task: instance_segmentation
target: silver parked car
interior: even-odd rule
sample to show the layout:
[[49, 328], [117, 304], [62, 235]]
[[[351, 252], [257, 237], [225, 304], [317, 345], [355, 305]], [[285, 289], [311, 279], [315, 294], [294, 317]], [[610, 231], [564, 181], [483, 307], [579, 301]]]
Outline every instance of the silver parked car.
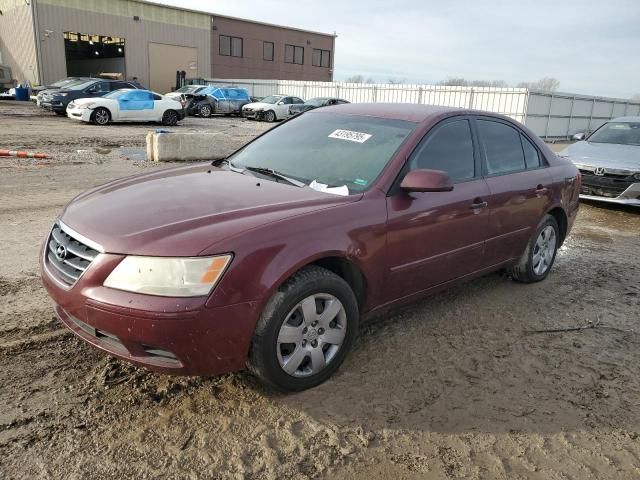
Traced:
[[586, 138], [581, 134], [574, 135], [574, 139], [581, 140], [561, 151], [558, 155], [570, 159], [580, 170], [582, 177], [582, 188], [580, 197], [585, 199], [636, 206], [640, 206], [640, 117], [620, 117], [607, 122]]

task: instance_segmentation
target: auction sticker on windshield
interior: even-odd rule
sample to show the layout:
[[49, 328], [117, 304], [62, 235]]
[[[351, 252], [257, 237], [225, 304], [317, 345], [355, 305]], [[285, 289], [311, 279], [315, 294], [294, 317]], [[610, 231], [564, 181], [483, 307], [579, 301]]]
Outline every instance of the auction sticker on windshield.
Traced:
[[337, 129], [329, 135], [329, 138], [333, 138], [361, 143], [365, 142], [372, 137], [372, 135], [364, 133], [346, 130]]

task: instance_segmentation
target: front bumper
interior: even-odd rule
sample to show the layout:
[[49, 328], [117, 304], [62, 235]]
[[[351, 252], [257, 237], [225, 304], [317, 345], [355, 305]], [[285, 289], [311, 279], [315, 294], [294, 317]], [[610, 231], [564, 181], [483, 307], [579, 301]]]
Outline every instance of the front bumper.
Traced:
[[40, 102], [39, 106], [45, 110], [49, 111], [60, 112], [65, 112], [66, 110], [66, 106], [63, 102], [57, 101], [48, 101], [44, 100]]
[[608, 169], [599, 170], [597, 174], [594, 167], [579, 166], [582, 177], [580, 199], [610, 203], [635, 206], [640, 206], [640, 182], [634, 177], [635, 173], [628, 171]]
[[69, 119], [87, 122], [91, 122], [91, 117], [94, 111], [90, 109], [82, 109], [70, 106], [65, 110]]
[[179, 375], [214, 375], [240, 370], [245, 367], [250, 343], [259, 314], [256, 301], [214, 308], [206, 306], [207, 298], [177, 298], [159, 297], [119, 291], [102, 286], [107, 276], [124, 256], [101, 253], [73, 286], [62, 285], [51, 272], [42, 249], [41, 261], [41, 273], [44, 286], [54, 301], [56, 314], [63, 324], [81, 339], [101, 350], [131, 363], [164, 373]]

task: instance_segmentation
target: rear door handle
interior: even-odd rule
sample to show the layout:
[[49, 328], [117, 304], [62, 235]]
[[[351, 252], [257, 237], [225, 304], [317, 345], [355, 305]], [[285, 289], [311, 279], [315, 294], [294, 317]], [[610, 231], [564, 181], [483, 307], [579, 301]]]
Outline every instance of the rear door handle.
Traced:
[[480, 199], [475, 199], [470, 208], [474, 210], [477, 209], [482, 209], [487, 207], [489, 202], [483, 201]]

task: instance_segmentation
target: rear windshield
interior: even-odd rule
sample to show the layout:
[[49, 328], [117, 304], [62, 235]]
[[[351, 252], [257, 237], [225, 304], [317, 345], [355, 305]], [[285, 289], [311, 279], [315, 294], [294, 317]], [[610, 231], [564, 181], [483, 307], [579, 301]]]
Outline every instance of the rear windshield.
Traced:
[[271, 169], [309, 185], [313, 181], [333, 187], [346, 186], [351, 194], [365, 191], [379, 175], [400, 146], [416, 127], [414, 122], [362, 116], [343, 115], [319, 112], [300, 116], [269, 132], [230, 157], [231, 165], [238, 168], [258, 167]]
[[588, 141], [592, 143], [605, 143], [612, 144], [633, 145], [637, 146], [640, 145], [640, 123], [622, 122], [608, 122], [589, 137]]

